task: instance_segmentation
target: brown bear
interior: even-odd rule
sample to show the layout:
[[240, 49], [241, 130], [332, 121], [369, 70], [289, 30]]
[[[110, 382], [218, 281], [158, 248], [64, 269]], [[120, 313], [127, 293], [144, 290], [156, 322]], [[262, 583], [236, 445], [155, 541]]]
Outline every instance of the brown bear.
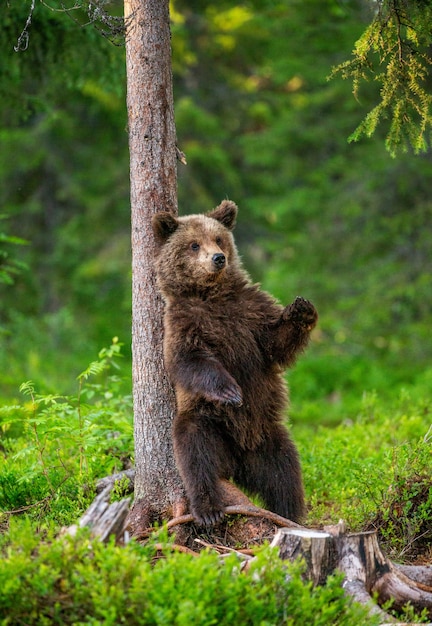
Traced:
[[226, 200], [206, 215], [193, 215], [177, 218], [168, 212], [160, 212], [153, 217], [152, 225], [159, 248], [156, 260], [157, 283], [165, 302], [164, 327], [164, 357], [167, 370], [175, 390], [177, 410], [173, 425], [174, 452], [193, 516], [200, 525], [209, 526], [220, 521], [225, 512], [220, 479], [233, 479], [237, 485], [262, 498], [269, 509], [294, 521], [300, 521], [305, 511], [303, 486], [298, 453], [282, 421], [287, 401], [286, 386], [282, 375], [283, 369], [293, 364], [297, 355], [306, 345], [317, 320], [316, 310], [310, 302], [300, 297], [284, 308], [252, 282], [242, 267], [232, 234], [238, 210], [236, 203]]

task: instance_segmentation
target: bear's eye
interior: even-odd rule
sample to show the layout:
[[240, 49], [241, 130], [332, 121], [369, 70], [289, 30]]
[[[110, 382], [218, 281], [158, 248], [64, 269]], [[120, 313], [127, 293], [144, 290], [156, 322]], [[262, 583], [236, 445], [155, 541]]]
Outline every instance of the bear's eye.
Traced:
[[190, 245], [191, 250], [193, 251], [197, 251], [201, 248], [200, 247], [199, 243], [195, 242], [192, 242]]
[[216, 241], [216, 243], [220, 248], [223, 242], [222, 238], [221, 237], [217, 237], [215, 241]]

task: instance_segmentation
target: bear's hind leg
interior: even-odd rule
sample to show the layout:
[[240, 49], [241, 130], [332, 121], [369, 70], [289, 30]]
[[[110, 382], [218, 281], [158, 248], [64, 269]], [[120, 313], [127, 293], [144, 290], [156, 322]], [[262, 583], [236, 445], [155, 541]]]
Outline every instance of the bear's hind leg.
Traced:
[[224, 508], [223, 495], [220, 484], [220, 478], [230, 478], [230, 459], [223, 439], [208, 416], [198, 416], [189, 413], [176, 415], [173, 428], [174, 449], [177, 465], [185, 487], [190, 506], [191, 512], [198, 524], [202, 526], [210, 526], [221, 520], [224, 514]]
[[295, 522], [301, 522], [305, 514], [304, 494], [301, 468], [297, 449], [283, 426], [275, 424], [272, 431], [263, 444], [253, 451], [248, 451], [242, 458], [242, 462], [234, 477], [235, 482], [254, 494], [260, 495], [268, 509]]

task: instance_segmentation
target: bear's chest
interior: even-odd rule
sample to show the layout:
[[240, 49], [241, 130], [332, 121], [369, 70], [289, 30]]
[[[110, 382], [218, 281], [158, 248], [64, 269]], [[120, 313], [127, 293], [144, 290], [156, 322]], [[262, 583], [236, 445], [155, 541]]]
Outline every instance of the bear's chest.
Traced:
[[241, 365], [244, 361], [252, 358], [255, 360], [260, 360], [260, 353], [258, 340], [259, 336], [259, 326], [255, 320], [246, 314], [248, 312], [240, 311], [228, 307], [226, 311], [209, 313], [208, 320], [209, 326], [202, 324], [200, 327], [202, 340], [212, 349], [219, 359], [226, 364], [231, 364], [235, 367]]
[[262, 360], [259, 339], [263, 321], [262, 317], [250, 303], [233, 300], [219, 301], [196, 301], [192, 300], [170, 306], [167, 312], [166, 323], [171, 333], [177, 336], [178, 343], [187, 349], [191, 347], [202, 348], [209, 351], [231, 371], [242, 367], [244, 363], [253, 361], [258, 366]]

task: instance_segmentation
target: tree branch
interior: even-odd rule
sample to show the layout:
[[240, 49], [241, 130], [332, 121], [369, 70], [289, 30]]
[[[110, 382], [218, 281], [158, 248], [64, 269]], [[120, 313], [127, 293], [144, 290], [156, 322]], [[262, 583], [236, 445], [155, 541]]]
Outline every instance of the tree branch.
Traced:
[[14, 52], [24, 51], [28, 48], [29, 36], [29, 28], [32, 20], [35, 7], [35, 0], [31, 0], [31, 5], [29, 13], [23, 30], [18, 38], [16, 46], [14, 46]]

